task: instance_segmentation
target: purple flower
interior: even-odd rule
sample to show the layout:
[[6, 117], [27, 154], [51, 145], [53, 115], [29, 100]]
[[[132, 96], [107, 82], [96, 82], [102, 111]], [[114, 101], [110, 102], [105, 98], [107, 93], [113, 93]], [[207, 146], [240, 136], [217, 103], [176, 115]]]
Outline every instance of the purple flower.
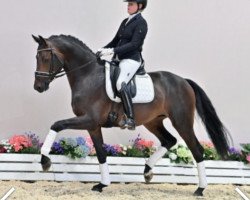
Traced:
[[229, 153], [232, 154], [239, 154], [237, 155], [241, 154], [240, 151], [233, 147], [232, 147], [230, 148], [229, 149]]
[[40, 141], [39, 136], [38, 136], [35, 134], [31, 132], [26, 132], [25, 135], [31, 140], [32, 144], [32, 146], [38, 149], [40, 149], [43, 143], [41, 142]]
[[108, 155], [115, 156], [119, 155], [118, 154], [118, 151], [117, 150], [114, 146], [106, 144], [103, 144], [103, 146]]
[[54, 142], [52, 147], [52, 151], [56, 153], [57, 154], [64, 154], [64, 151], [62, 147], [61, 146], [60, 142]]

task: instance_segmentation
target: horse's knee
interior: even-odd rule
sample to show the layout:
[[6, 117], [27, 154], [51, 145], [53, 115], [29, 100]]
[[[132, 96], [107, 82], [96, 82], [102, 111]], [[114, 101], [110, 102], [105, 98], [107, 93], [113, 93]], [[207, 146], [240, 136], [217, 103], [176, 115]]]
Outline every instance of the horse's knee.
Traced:
[[65, 128], [62, 122], [58, 121], [59, 122], [55, 122], [51, 127], [51, 130], [53, 130], [57, 132], [61, 131]]

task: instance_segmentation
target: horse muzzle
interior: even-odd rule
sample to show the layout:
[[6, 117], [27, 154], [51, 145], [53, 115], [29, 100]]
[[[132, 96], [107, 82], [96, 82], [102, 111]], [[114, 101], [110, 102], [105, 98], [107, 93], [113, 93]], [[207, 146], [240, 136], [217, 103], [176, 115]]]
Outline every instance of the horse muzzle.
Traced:
[[40, 93], [41, 93], [49, 89], [49, 81], [39, 82], [41, 81], [35, 81], [34, 85], [34, 89]]

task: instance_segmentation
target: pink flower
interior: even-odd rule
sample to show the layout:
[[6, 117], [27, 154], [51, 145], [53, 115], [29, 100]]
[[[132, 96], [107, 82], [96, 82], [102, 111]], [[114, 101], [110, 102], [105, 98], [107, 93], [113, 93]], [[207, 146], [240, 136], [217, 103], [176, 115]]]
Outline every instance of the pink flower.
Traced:
[[88, 136], [84, 139], [86, 139], [86, 142], [89, 147], [93, 147], [93, 142], [90, 136]]
[[154, 142], [150, 140], [140, 139], [136, 141], [135, 146], [139, 149], [149, 148], [153, 147], [154, 143]]
[[250, 155], [249, 153], [246, 157], [246, 159], [250, 164]]
[[13, 147], [15, 151], [16, 152], [17, 152], [23, 149], [24, 148], [30, 147], [32, 146], [32, 142], [31, 139], [24, 135], [14, 135], [13, 137], [9, 139], [9, 142]]
[[115, 146], [114, 144], [114, 148], [117, 152], [118, 153], [122, 153], [123, 150], [120, 145], [116, 144]]
[[199, 142], [202, 143], [200, 144], [206, 148], [214, 148], [214, 146], [212, 142], [203, 141]]
[[90, 136], [87, 136], [86, 139], [86, 143], [87, 145], [90, 149], [90, 154], [88, 155], [95, 155], [96, 154], [96, 150], [95, 150], [93, 142]]

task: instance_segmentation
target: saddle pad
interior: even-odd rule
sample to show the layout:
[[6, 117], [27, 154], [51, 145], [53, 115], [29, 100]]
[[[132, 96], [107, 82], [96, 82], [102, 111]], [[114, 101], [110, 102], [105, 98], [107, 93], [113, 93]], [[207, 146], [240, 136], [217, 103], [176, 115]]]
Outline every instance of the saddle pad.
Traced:
[[[154, 100], [154, 88], [153, 83], [151, 77], [147, 74], [144, 75], [136, 75], [135, 81], [137, 89], [136, 94], [136, 96], [132, 99], [133, 103], [148, 103]], [[110, 75], [110, 64], [107, 62], [106, 61], [105, 67], [105, 71], [106, 87], [106, 91], [108, 96], [111, 100], [119, 103], [122, 100], [118, 97], [114, 98], [114, 96], [111, 84]]]

